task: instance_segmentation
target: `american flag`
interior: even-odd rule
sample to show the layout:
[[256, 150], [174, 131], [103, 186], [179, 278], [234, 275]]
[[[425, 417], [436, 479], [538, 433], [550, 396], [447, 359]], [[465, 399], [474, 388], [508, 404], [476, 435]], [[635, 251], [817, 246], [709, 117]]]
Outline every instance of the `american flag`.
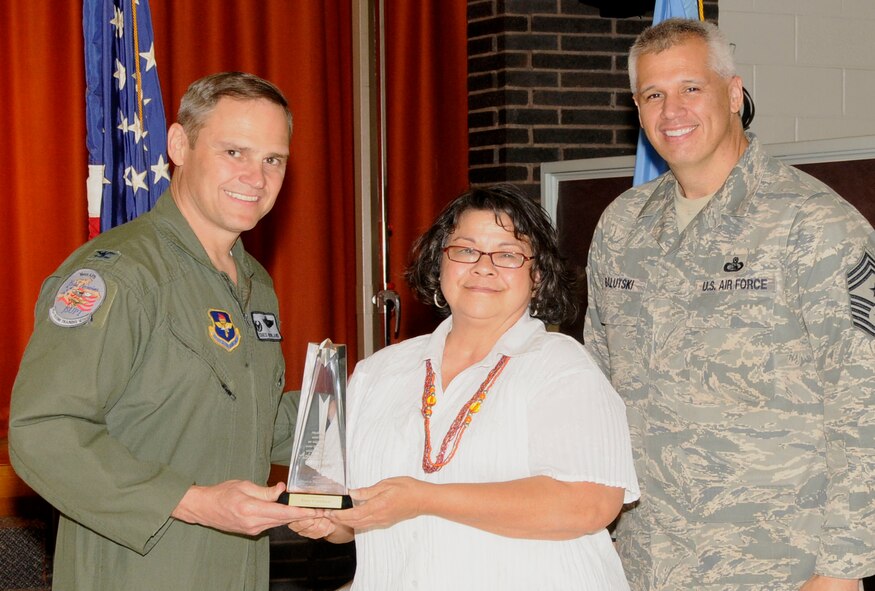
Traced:
[[166, 124], [155, 58], [149, 0], [83, 0], [83, 25], [85, 48], [87, 146], [89, 154], [88, 201], [89, 221], [89, 238], [132, 219], [149, 210], [169, 184], [169, 164], [166, 154]]
[[[655, 178], [667, 170], [668, 166], [652, 146], [648, 140], [643, 130], [639, 130], [639, 135], [633, 179], [633, 187], [645, 183]], [[656, 25], [666, 19], [675, 17], [704, 20], [703, 7], [703, 0], [656, 0], [652, 25]]]

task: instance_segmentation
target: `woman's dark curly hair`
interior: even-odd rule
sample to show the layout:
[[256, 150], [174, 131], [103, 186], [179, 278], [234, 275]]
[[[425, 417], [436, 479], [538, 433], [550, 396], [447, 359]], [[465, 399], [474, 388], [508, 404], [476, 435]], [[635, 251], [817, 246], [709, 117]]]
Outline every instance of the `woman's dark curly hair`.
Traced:
[[[575, 319], [578, 306], [575, 298], [577, 278], [559, 252], [557, 234], [543, 208], [523, 194], [517, 187], [506, 183], [489, 187], [471, 189], [446, 206], [429, 229], [415, 242], [411, 252], [411, 262], [405, 272], [405, 278], [420, 301], [430, 305], [444, 301], [440, 288], [440, 271], [444, 248], [448, 238], [455, 230], [463, 213], [470, 210], [493, 211], [497, 223], [504, 214], [512, 222], [515, 237], [530, 244], [534, 256], [530, 271], [535, 288], [530, 304], [530, 312], [547, 324], [558, 324]], [[443, 307], [438, 311], [446, 316], [449, 312], [449, 308]]]

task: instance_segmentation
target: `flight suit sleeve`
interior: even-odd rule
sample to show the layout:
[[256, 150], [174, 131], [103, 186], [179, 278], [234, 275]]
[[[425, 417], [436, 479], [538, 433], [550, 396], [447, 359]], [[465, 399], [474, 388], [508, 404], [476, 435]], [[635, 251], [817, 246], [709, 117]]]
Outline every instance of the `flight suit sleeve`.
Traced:
[[860, 578], [875, 573], [875, 413], [875, 329], [872, 325], [875, 300], [875, 233], [863, 216], [845, 203], [837, 203], [833, 195], [823, 194], [809, 198], [796, 218], [788, 246], [788, 284], [797, 295], [800, 321], [806, 330], [822, 390], [828, 479], [826, 494], [827, 502], [816, 568], [818, 574], [842, 578]]
[[130, 377], [136, 372], [144, 350], [148, 345], [155, 316], [138, 296], [104, 272], [106, 295], [87, 323], [61, 327], [48, 316], [64, 278], [56, 275], [45, 282], [36, 307], [35, 329], [22, 360], [12, 393], [9, 435], [10, 456], [14, 469], [30, 486], [65, 515], [104, 536], [143, 555], [149, 551], [172, 521], [170, 515], [192, 482], [166, 466], [137, 459], [110, 431], [106, 419], [114, 404], [124, 395]]

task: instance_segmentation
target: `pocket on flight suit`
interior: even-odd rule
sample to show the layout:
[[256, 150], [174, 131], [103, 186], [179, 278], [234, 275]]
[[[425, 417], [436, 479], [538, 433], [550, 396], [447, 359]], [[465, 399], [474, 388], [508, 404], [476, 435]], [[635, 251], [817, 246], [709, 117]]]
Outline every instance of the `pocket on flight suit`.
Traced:
[[[199, 382], [196, 372], [203, 372], [212, 377], [211, 381], [217, 386], [216, 392], [222, 394], [219, 399], [233, 401], [237, 399], [234, 391], [236, 387], [233, 379], [223, 368], [212, 349], [207, 347], [195, 337], [188, 335], [171, 321], [169, 330], [174, 339], [175, 343], [182, 355], [195, 361], [194, 366], [186, 365], [187, 369], [192, 373], [191, 382]], [[181, 358], [177, 363], [182, 363]]]
[[179, 392], [179, 400], [176, 412], [179, 420], [208, 430], [215, 429], [223, 435], [214, 441], [205, 461], [219, 462], [222, 466], [228, 463], [225, 458], [230, 457], [236, 437], [238, 408], [235, 382], [226, 372], [212, 351], [206, 347], [195, 337], [187, 333], [176, 323], [170, 322], [168, 356], [174, 365], [186, 368], [185, 391]]

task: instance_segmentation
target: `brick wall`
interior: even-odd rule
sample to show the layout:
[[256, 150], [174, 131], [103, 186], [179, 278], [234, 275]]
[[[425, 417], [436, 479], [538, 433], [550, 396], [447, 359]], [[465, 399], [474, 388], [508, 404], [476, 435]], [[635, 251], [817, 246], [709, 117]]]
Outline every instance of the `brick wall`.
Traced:
[[[468, 54], [469, 178], [473, 185], [507, 181], [520, 185], [533, 197], [539, 196], [540, 162], [634, 154], [639, 125], [628, 87], [627, 52], [634, 39], [652, 20], [652, 11], [644, 16], [621, 19], [599, 17], [599, 8], [582, 4], [579, 0], [468, 0]], [[705, 17], [717, 21], [717, 0], [704, 0]]]

